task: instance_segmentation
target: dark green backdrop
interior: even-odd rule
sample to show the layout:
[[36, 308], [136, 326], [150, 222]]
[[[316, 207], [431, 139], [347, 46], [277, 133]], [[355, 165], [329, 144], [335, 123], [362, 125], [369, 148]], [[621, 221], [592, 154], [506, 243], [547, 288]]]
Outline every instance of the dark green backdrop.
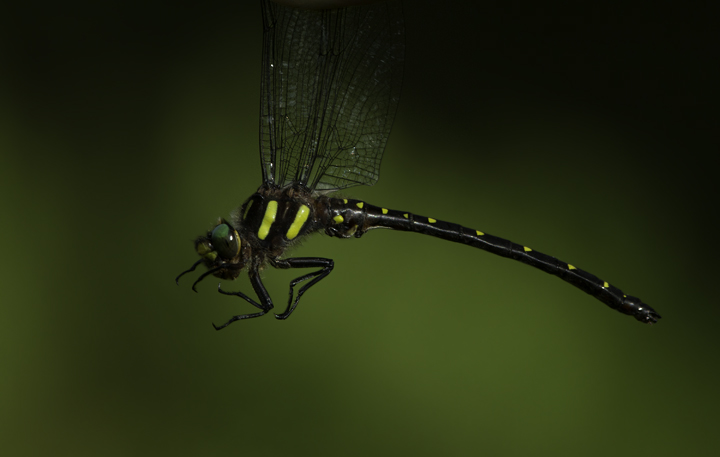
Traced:
[[[702, 455], [717, 447], [718, 413], [717, 195], [717, 70], [708, 11], [648, 2], [582, 4], [571, 9], [557, 2], [527, 2], [508, 7], [495, 2], [406, 2], [407, 60], [403, 97], [378, 185], [347, 193], [373, 203], [452, 221], [509, 238], [585, 268], [652, 304], [664, 318], [657, 326], [643, 326], [562, 282], [521, 264], [462, 246], [413, 234], [374, 232], [359, 240], [309, 238], [296, 254], [335, 258], [334, 274], [308, 293], [293, 317], [282, 323], [269, 316], [215, 332], [210, 324], [251, 309], [238, 299], [217, 295], [213, 279], [190, 291], [191, 277], [177, 288], [172, 279], [197, 259], [190, 241], [239, 204], [260, 185], [257, 131], [261, 29], [258, 2], [246, 1], [231, 7], [199, 3], [190, 8], [146, 2], [26, 5], [3, 18], [0, 75], [0, 199], [2, 203], [0, 449], [3, 455], [320, 455], [657, 456]], [[282, 304], [290, 274], [268, 270], [265, 284]], [[224, 288], [250, 290], [246, 275]]]

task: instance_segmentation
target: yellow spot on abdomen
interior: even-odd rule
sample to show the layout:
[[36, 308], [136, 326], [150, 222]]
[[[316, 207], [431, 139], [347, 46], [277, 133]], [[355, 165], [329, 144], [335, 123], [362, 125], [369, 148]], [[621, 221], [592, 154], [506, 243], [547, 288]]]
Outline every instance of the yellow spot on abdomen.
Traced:
[[384, 208], [382, 208], [382, 212], [383, 214], [387, 214], [388, 213], [388, 209]]
[[438, 222], [436, 220], [432, 218], [428, 218], [428, 222], [431, 223], [433, 223]]
[[342, 215], [336, 215], [333, 219], [336, 223], [340, 223], [344, 221], [344, 217], [343, 219]]
[[260, 227], [258, 231], [258, 238], [263, 241], [267, 236], [270, 230], [270, 229], [276, 218], [277, 210], [277, 201], [271, 200], [268, 204]]
[[525, 246], [523, 247], [525, 252], [529, 252], [533, 250], [532, 249], [528, 247]]
[[343, 199], [344, 204], [347, 204], [348, 202], [348, 200], [347, 199]]
[[483, 232], [476, 230], [476, 234], [479, 236], [483, 236], [484, 234]]
[[570, 264], [568, 264], [568, 269], [571, 270], [577, 269], [576, 267]]
[[355, 204], [357, 205], [356, 206], [361, 209], [363, 208], [364, 204], [363, 202], [359, 202]]
[[609, 287], [609, 283], [608, 282], [604, 282], [603, 287], [603, 288], [607, 288]]
[[406, 219], [409, 218], [409, 214], [408, 213], [404, 213], [403, 215]]
[[297, 236], [307, 220], [309, 216], [310, 211], [309, 207], [305, 205], [301, 205], [299, 208], [294, 220], [287, 232], [286, 237], [290, 240], [294, 239]]

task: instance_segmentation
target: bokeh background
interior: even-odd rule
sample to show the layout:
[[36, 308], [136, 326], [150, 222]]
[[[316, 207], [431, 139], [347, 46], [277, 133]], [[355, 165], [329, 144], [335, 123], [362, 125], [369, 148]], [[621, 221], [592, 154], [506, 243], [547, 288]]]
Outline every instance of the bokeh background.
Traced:
[[[335, 258], [336, 271], [308, 293], [291, 319], [280, 323], [269, 315], [215, 332], [210, 324], [252, 309], [240, 300], [217, 294], [213, 279], [191, 292], [192, 277], [176, 286], [173, 278], [196, 260], [191, 240], [238, 205], [260, 185], [257, 146], [261, 27], [258, 1], [182, 6], [157, 2], [17, 3], [6, 12], [0, 34], [0, 227], [3, 246], [0, 280], [0, 452], [4, 455], [314, 455], [672, 456], [709, 454], [718, 446], [718, 270], [716, 257], [718, 144], [717, 60], [710, 12], [673, 2], [594, 2], [571, 6], [563, 2], [438, 2], [406, 1], [407, 54], [404, 91], [378, 185], [347, 193], [373, 203], [460, 223], [522, 243], [584, 268], [649, 302], [664, 317], [658, 325], [644, 326], [557, 279], [529, 267], [463, 246], [413, 234], [374, 231], [358, 241], [313, 236], [294, 253]], [[268, 270], [265, 282], [281, 308], [292, 273]], [[246, 275], [223, 287], [249, 291]]]

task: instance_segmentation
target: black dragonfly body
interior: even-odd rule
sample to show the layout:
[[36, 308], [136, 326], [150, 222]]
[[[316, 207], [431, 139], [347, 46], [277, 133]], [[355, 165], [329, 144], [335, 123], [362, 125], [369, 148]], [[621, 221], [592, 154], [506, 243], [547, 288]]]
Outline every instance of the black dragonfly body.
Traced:
[[284, 258], [283, 253], [298, 240], [316, 231], [340, 238], [360, 237], [371, 229], [382, 228], [421, 233], [465, 244], [520, 261], [554, 275], [595, 297], [612, 308], [646, 323], [654, 323], [661, 317], [650, 307], [605, 281], [572, 265], [519, 244], [473, 229], [431, 218], [371, 205], [359, 200], [331, 197], [334, 191], [357, 185], [373, 185], [378, 179], [380, 163], [398, 104], [402, 79], [404, 48], [403, 23], [400, 1], [392, 1], [334, 10], [307, 10], [290, 8], [261, 0], [264, 27], [260, 130], [260, 156], [263, 184], [227, 221], [221, 219], [212, 230], [194, 241], [200, 260], [176, 279], [204, 263], [208, 269], [193, 285], [210, 275], [225, 279], [236, 279], [245, 268], [258, 301], [243, 293], [219, 290], [222, 294], [238, 296], [258, 308], [259, 312], [237, 315], [215, 329], [220, 329], [238, 320], [262, 316], [275, 306], [260, 277], [260, 271], [267, 265], [280, 269], [311, 268], [317, 269], [291, 281], [287, 308], [276, 318], [285, 319], [294, 311], [302, 295], [311, 287], [329, 275], [334, 266], [333, 259], [313, 257]]

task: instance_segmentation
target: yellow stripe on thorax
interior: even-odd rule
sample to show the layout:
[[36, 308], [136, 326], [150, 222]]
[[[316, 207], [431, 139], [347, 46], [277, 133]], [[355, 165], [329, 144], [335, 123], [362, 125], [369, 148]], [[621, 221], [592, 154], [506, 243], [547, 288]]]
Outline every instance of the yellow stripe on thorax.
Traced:
[[263, 241], [267, 236], [273, 223], [275, 222], [277, 211], [278, 202], [273, 200], [267, 203], [266, 211], [263, 218], [262, 223], [258, 231], [258, 238]]
[[247, 205], [246, 209], [243, 216], [243, 220], [247, 219], [248, 214], [252, 206], [253, 202], [253, 200], [250, 200]]
[[309, 216], [310, 211], [309, 207], [305, 205], [301, 205], [299, 208], [294, 220], [287, 232], [286, 237], [290, 240], [294, 239], [297, 236], [307, 220]]

